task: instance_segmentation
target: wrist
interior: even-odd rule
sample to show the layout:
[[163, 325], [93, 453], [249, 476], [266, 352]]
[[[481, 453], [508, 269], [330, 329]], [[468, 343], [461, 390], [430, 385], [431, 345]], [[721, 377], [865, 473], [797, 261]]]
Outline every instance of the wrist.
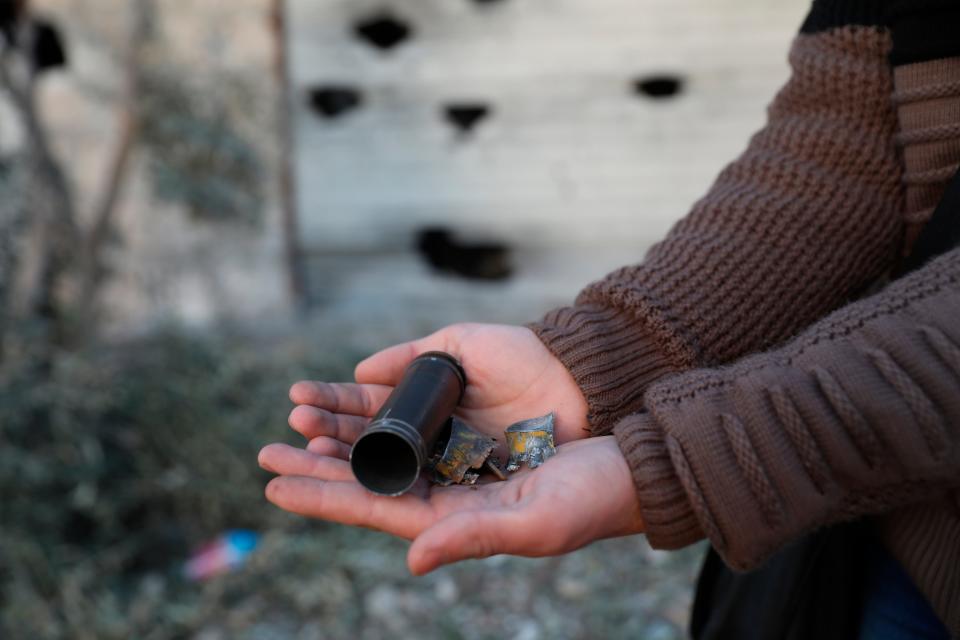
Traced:
[[643, 412], [628, 416], [619, 422], [614, 430], [615, 439], [631, 477], [646, 534], [652, 546], [656, 548], [673, 549], [684, 547], [704, 538], [703, 530], [675, 467], [666, 435], [661, 427], [649, 413]]
[[661, 343], [639, 320], [621, 311], [591, 304], [555, 309], [539, 321], [527, 325], [568, 372], [584, 398], [587, 408], [587, 421], [592, 435], [607, 435], [619, 419], [641, 409], [644, 390], [656, 380], [687, 367], [692, 359], [673, 346]]
[[628, 462], [619, 447], [614, 436], [601, 436], [591, 440], [604, 449], [605, 463], [598, 468], [599, 479], [603, 486], [598, 493], [607, 493], [611, 498], [611, 513], [605, 514], [601, 521], [605, 520], [606, 528], [600, 538], [614, 537], [644, 533], [646, 528], [639, 498]]

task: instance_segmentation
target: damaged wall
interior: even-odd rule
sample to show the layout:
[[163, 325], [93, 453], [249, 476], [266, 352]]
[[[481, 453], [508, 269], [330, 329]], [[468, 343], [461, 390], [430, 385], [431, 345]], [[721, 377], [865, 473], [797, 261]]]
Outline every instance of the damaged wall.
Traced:
[[[462, 319], [522, 321], [571, 298], [588, 280], [634, 260], [701, 196], [721, 167], [738, 153], [763, 120], [764, 108], [787, 75], [786, 50], [807, 8], [807, 0], [383, 0], [288, 0], [291, 105], [301, 243], [308, 256], [308, 283], [320, 314], [343, 319], [347, 328], [358, 315], [395, 326], [400, 337]], [[289, 312], [278, 203], [276, 119], [268, 0], [220, 0], [198, 3], [158, 0], [167, 48], [181, 67], [200, 78], [228, 74], [247, 78], [256, 91], [247, 108], [266, 172], [262, 225], [252, 228], [194, 220], [183, 208], [158, 202], [151, 193], [141, 155], [121, 200], [119, 243], [111, 258], [117, 269], [106, 293], [112, 319], [122, 328], [167, 318], [203, 324], [222, 317], [260, 321]], [[115, 112], [121, 75], [118, 63], [127, 17], [114, 0], [35, 0], [34, 7], [62, 27], [71, 59], [69, 70], [44, 79], [41, 98], [60, 156], [66, 159], [81, 211], [88, 211], [104, 177], [107, 149], [116, 132]], [[2, 122], [0, 145], [16, 139]]]
[[[487, 230], [523, 246], [609, 243], [632, 244], [654, 237], [701, 194], [721, 166], [744, 147], [748, 136], [762, 121], [764, 107], [786, 75], [786, 49], [808, 3], [804, 0], [774, 3], [749, 0], [502, 0], [490, 4], [464, 0], [290, 0], [292, 80], [296, 88], [296, 133], [304, 240], [310, 248], [387, 246], [418, 226], [442, 223], [460, 229]], [[372, 39], [378, 32], [387, 42], [378, 46]]]
[[[627, 262], [635, 261], [707, 188], [721, 167], [744, 148], [750, 134], [762, 124], [765, 107], [787, 75], [786, 51], [810, 3], [805, 0], [497, 0], [291, 0], [291, 54], [300, 210], [304, 246], [313, 254], [315, 295], [329, 303], [349, 303], [374, 315], [378, 308], [425, 307], [449, 320], [467, 318], [521, 320], [571, 298], [587, 281]], [[513, 278], [499, 286], [466, 284], [432, 276], [423, 263], [408, 257], [425, 230], [446, 232], [463, 240], [492, 240], [512, 249]], [[349, 263], [329, 256], [363, 254]]]

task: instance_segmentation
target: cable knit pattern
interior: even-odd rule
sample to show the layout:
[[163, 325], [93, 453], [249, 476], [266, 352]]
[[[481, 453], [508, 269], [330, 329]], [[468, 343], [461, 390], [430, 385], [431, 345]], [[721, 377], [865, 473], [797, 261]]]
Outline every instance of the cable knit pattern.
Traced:
[[840, 426], [845, 430], [860, 452], [866, 464], [871, 470], [885, 461], [883, 447], [859, 410], [839, 383], [830, 373], [821, 367], [813, 367], [812, 372], [818, 383], [821, 391], [838, 417]]
[[[886, 541], [954, 632], [960, 632], [960, 563], [944, 566], [943, 559], [957, 554], [960, 538], [947, 535], [960, 530], [960, 511], [955, 506], [916, 523], [897, 522], [902, 514], [893, 510], [957, 490], [960, 483], [960, 255], [957, 248], [879, 293], [831, 314], [776, 351], [746, 357], [725, 368], [688, 371], [651, 386], [646, 395], [647, 412], [624, 418], [614, 430], [636, 478], [642, 510], [647, 499], [657, 510], [645, 516], [651, 541], [667, 547], [676, 546], [660, 524], [694, 516], [729, 565], [743, 569], [753, 568], [788, 541], [819, 526], [868, 514], [884, 514]], [[650, 433], [678, 443], [668, 451], [675, 473], [660, 466], [651, 474], [639, 460], [662, 455], [662, 446]], [[676, 502], [676, 483], [684, 486], [685, 498]], [[902, 548], [908, 542], [927, 551]]]
[[892, 265], [902, 238], [902, 174], [893, 139], [897, 122], [891, 101], [892, 75], [886, 58], [890, 45], [889, 34], [872, 27], [848, 27], [797, 36], [789, 55], [793, 75], [768, 108], [768, 124], [754, 137], [741, 157], [724, 169], [708, 193], [638, 265], [625, 267], [584, 289], [573, 307], [556, 310], [530, 327], [568, 368], [587, 396], [592, 430], [603, 434], [618, 419], [641, 408], [644, 389], [664, 374], [721, 362], [780, 343], [848, 299]]
[[819, 446], [793, 402], [781, 387], [775, 387], [770, 389], [768, 393], [772, 406], [797, 453], [804, 468], [819, 494], [824, 494], [828, 476], [827, 465], [820, 450]]

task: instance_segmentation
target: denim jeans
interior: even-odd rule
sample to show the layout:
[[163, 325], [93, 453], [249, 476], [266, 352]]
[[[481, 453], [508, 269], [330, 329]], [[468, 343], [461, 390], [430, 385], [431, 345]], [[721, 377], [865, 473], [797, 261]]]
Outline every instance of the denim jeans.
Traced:
[[875, 545], [874, 558], [867, 578], [864, 608], [859, 640], [951, 640], [948, 631], [934, 613], [930, 605], [898, 562], [879, 545]]

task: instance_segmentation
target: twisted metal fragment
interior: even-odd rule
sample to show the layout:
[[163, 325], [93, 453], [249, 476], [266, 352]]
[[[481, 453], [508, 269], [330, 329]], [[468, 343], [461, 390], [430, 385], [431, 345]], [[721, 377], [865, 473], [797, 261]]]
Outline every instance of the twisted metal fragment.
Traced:
[[509, 453], [509, 457], [506, 469], [511, 472], [517, 471], [520, 467], [525, 462], [530, 469], [536, 468], [556, 453], [554, 442], [554, 416], [552, 412], [547, 415], [518, 422], [507, 428], [505, 432]]
[[[452, 484], [475, 484], [479, 478], [479, 469], [491, 467], [490, 455], [496, 446], [496, 440], [476, 431], [460, 419], [452, 417], [451, 432], [443, 453], [433, 465], [432, 479], [437, 484], [444, 486]], [[497, 476], [504, 480], [506, 476], [499, 472]]]

